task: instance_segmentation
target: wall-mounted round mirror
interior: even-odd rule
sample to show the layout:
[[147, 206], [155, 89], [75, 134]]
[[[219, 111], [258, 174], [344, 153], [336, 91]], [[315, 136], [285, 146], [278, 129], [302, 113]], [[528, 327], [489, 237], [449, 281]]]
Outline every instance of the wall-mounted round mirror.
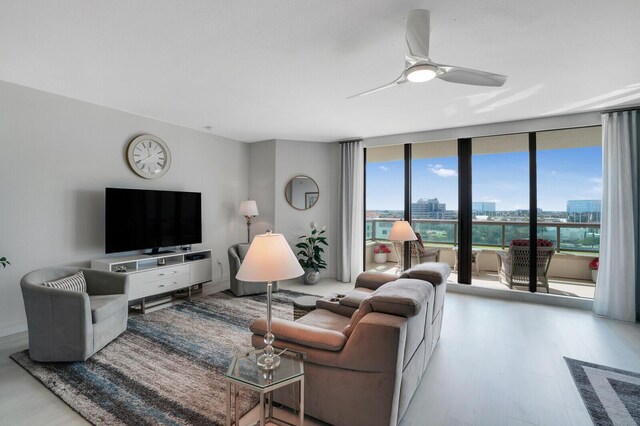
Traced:
[[293, 177], [287, 184], [285, 190], [285, 197], [288, 203], [294, 208], [300, 210], [305, 210], [314, 206], [319, 198], [319, 190], [318, 186], [314, 180], [307, 176], [302, 175]]

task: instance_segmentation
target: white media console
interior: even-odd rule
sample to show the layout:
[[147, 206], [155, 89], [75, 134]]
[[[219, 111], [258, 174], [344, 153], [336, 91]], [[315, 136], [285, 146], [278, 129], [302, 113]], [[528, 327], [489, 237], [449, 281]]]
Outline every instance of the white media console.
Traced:
[[212, 280], [212, 251], [209, 249], [185, 251], [181, 250], [171, 253], [152, 255], [141, 254], [119, 257], [114, 257], [92, 260], [90, 268], [126, 274], [129, 276], [129, 285], [128, 298], [129, 302], [139, 300], [142, 313], [145, 309], [145, 299], [154, 296], [186, 289], [190, 292], [192, 286], [199, 285]]

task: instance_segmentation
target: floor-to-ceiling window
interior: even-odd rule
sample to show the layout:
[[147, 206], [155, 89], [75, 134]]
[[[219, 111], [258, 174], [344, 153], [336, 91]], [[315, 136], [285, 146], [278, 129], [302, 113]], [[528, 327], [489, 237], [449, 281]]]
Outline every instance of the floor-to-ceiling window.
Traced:
[[491, 137], [473, 138], [472, 143], [472, 262], [472, 279], [481, 283], [500, 281], [511, 288], [516, 284], [522, 287], [529, 287], [528, 271], [518, 271], [518, 265], [509, 250], [513, 240], [529, 239], [529, 221], [530, 217], [529, 194], [530, 175], [529, 170], [529, 137], [527, 133]]
[[541, 132], [536, 133], [537, 157], [537, 237], [552, 242], [555, 248], [548, 272], [551, 293], [573, 296], [593, 298], [595, 290], [595, 284], [590, 267], [595, 267], [594, 259], [598, 256], [600, 239], [600, 222], [602, 183], [602, 165], [601, 126]]
[[365, 269], [370, 270], [387, 270], [395, 265], [398, 259], [394, 246], [387, 238], [395, 220], [404, 220], [405, 184], [405, 157], [403, 145], [367, 148], [366, 156], [365, 227]]
[[[367, 149], [366, 186], [366, 269], [394, 272], [395, 254], [386, 237], [394, 221], [409, 217], [409, 206], [412, 226], [419, 235], [426, 250], [437, 248], [440, 261], [446, 262], [463, 274], [452, 274], [452, 280], [481, 286], [593, 298], [595, 285], [591, 279], [599, 249], [601, 182], [601, 127], [593, 127], [420, 143]], [[389, 246], [391, 252], [382, 264], [383, 257], [377, 255], [381, 244]], [[413, 249], [412, 264], [419, 259]]]
[[442, 261], [454, 262], [454, 249], [457, 244], [458, 200], [458, 163], [457, 144], [456, 140], [447, 140], [412, 144], [411, 162], [411, 225], [421, 241], [412, 248], [412, 264], [429, 259], [437, 258]]

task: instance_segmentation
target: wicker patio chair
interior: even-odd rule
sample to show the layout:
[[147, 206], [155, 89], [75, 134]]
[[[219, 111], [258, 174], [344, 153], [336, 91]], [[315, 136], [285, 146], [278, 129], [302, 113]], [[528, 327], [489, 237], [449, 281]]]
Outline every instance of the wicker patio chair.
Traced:
[[417, 240], [411, 244], [411, 255], [417, 258], [417, 263], [419, 264], [423, 262], [439, 262], [440, 249], [436, 248], [428, 248], [424, 246], [422, 238], [420, 233], [416, 232]]
[[[499, 271], [499, 278], [500, 282], [507, 285], [512, 289], [514, 285], [519, 286], [529, 286], [529, 254], [530, 252], [528, 240], [514, 240], [510, 246], [508, 251], [497, 251]], [[545, 288], [549, 294], [548, 273], [551, 259], [555, 252], [552, 242], [547, 240], [538, 240], [538, 245], [536, 286]]]

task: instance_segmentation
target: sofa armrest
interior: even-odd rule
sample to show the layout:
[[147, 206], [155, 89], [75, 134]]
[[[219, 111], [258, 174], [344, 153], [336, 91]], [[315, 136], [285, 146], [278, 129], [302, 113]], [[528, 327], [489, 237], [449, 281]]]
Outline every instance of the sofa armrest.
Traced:
[[[336, 351], [320, 349], [285, 340], [281, 335], [274, 331], [275, 336], [274, 347], [282, 349], [286, 348], [306, 355], [305, 362], [348, 370], [367, 372], [393, 372], [402, 366], [402, 360], [406, 338], [406, 318], [382, 313], [373, 312], [366, 315], [358, 324], [353, 333], [346, 341], [342, 350]], [[265, 346], [261, 335], [252, 334], [252, 345], [256, 348], [261, 348]]]
[[[345, 335], [340, 332], [310, 326], [291, 321], [279, 319], [272, 319], [272, 333], [280, 340], [295, 343], [304, 346], [330, 351], [340, 351], [343, 347], [347, 339]], [[251, 331], [255, 334], [262, 336], [266, 335], [267, 325], [265, 319], [257, 319], [250, 327]]]
[[337, 314], [346, 317], [350, 318], [357, 309], [352, 307], [346, 306], [341, 304], [337, 301], [333, 302], [329, 299], [333, 298], [331, 296], [327, 296], [316, 301], [316, 309], [323, 309]]
[[[22, 290], [29, 331], [29, 344], [30, 356], [35, 360], [51, 361], [51, 355], [54, 351], [53, 348], [66, 348], [74, 353], [80, 348], [85, 360], [93, 351], [93, 328], [91, 316], [89, 297], [88, 293], [46, 287], [34, 284], [21, 283]], [[56, 359], [65, 359], [66, 354], [62, 353]]]
[[381, 286], [391, 281], [395, 281], [398, 277], [394, 275], [380, 273], [370, 272], [363, 272], [358, 276], [356, 280], [355, 287], [361, 287], [368, 288], [372, 290], [377, 290]]
[[92, 295], [128, 294], [128, 275], [120, 273], [106, 271], [93, 269], [82, 269], [87, 285], [87, 294]]

